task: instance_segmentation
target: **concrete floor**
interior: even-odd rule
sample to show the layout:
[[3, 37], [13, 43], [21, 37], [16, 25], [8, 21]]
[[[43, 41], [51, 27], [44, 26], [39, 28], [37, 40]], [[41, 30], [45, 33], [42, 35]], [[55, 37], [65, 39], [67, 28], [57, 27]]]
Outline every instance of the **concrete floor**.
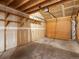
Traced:
[[[26, 46], [17, 47], [18, 48], [11, 49], [5, 52], [0, 56], [0, 59], [79, 59], [79, 54], [74, 52], [71, 52], [64, 49], [58, 48], [60, 45], [57, 47], [56, 43], [55, 45], [53, 45], [53, 42], [47, 39], [47, 38], [44, 38], [45, 39], [44, 41], [41, 40], [38, 42], [37, 40], [36, 42], [33, 42], [31, 44], [30, 43]], [[48, 44], [43, 42], [48, 42], [49, 41], [52, 42], [52, 45], [51, 45], [49, 43]], [[60, 41], [56, 40], [56, 42], [60, 42]], [[63, 43], [62, 45], [66, 46]], [[48, 40], [48, 41], [47, 41]], [[65, 43], [66, 44], [66, 43]]]
[[79, 43], [75, 41], [67, 41], [55, 39], [44, 38], [36, 41], [34, 41], [34, 42], [42, 44], [47, 44], [57, 48], [63, 49], [69, 51], [77, 53], [79, 53]]

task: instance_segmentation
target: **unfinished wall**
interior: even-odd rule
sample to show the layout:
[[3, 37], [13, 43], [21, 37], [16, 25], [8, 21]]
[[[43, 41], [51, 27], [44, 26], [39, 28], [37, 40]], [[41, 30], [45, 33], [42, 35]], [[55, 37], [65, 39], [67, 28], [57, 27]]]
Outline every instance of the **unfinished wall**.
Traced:
[[46, 23], [46, 36], [50, 38], [55, 38], [56, 26], [56, 19], [51, 19], [53, 20], [49, 19]]
[[[10, 22], [6, 27], [6, 49], [9, 49], [17, 46], [17, 24], [19, 23], [14, 22]], [[9, 14], [6, 20], [11, 21], [17, 21], [21, 18], [20, 17], [10, 14]]]
[[29, 30], [30, 26], [30, 21], [25, 18], [20, 20], [25, 23], [23, 24], [19, 24], [18, 27], [19, 25], [18, 30], [18, 35], [17, 33], [18, 37], [18, 41], [17, 42], [18, 46], [26, 44], [29, 42], [30, 42], [30, 28]]
[[79, 43], [79, 15], [77, 18], [77, 40]]
[[[47, 37], [52, 38], [66, 40], [70, 40], [71, 38], [71, 20], [70, 22], [71, 18], [69, 17], [61, 17], [56, 19], [52, 19], [48, 21], [47, 22], [46, 28], [47, 30], [46, 31]], [[57, 20], [57, 21], [56, 22], [56, 20]]]
[[7, 15], [3, 12], [0, 12], [0, 52], [3, 51], [4, 51], [4, 27], [5, 23], [2, 21], [5, 19], [5, 15]]
[[11, 48], [15, 48], [14, 47], [22, 45], [28, 43], [26, 42], [30, 42], [29, 33], [29, 29], [26, 28], [30, 27], [30, 24], [27, 20], [27, 18], [25, 18], [11, 14], [0, 11], [0, 52], [4, 51], [5, 49], [5, 51]]
[[56, 38], [68, 40], [71, 39], [71, 17], [60, 17], [62, 18], [58, 18], [57, 22], [56, 33]]
[[[4, 29], [1, 27], [4, 27], [4, 22], [2, 21], [0, 21], [0, 51], [4, 51]], [[1, 19], [0, 18], [0, 20], [1, 20]]]
[[31, 37], [32, 41], [38, 40], [45, 37], [45, 23], [42, 23], [38, 24], [40, 23], [34, 24], [36, 23], [31, 23]]

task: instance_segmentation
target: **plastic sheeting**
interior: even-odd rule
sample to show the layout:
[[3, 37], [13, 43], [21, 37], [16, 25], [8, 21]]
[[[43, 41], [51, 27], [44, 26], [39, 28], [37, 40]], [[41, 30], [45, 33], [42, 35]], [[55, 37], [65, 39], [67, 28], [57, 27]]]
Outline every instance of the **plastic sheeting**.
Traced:
[[67, 40], [71, 39], [71, 20], [70, 22], [71, 18], [69, 17], [59, 17], [61, 18], [57, 18], [57, 22], [56, 19], [50, 19], [53, 21], [48, 21], [46, 27], [47, 31], [46, 29], [46, 33], [47, 37], [52, 38], [58, 39]]

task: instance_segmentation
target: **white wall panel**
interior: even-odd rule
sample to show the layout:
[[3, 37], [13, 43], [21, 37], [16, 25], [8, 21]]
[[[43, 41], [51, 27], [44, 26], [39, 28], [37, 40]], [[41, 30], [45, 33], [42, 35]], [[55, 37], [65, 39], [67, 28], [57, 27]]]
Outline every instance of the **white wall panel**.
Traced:
[[4, 28], [3, 30], [4, 26], [4, 22], [0, 21], [0, 52], [3, 51], [4, 51]]
[[31, 31], [32, 37], [32, 41], [38, 40], [44, 37], [45, 35], [45, 28], [44, 24], [35, 24], [31, 23]]
[[7, 49], [13, 48], [17, 46], [17, 23], [9, 23], [7, 27], [6, 36], [6, 48], [7, 46], [6, 50]]

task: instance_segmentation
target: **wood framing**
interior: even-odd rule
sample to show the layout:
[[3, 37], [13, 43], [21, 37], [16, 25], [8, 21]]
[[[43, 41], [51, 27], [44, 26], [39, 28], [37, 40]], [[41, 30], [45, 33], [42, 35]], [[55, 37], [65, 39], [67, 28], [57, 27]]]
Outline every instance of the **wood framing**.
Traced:
[[5, 12], [13, 14], [19, 16], [23, 17], [28, 18], [28, 14], [18, 11], [14, 9], [1, 4], [0, 5], [0, 10]]
[[9, 5], [15, 0], [9, 0], [7, 4], [8, 5]]
[[27, 9], [37, 5], [43, 2], [45, 2], [45, 0], [33, 0], [35, 1], [32, 0], [26, 4], [22, 6], [21, 10], [23, 11]]
[[26, 3], [30, 1], [31, 0], [23, 0], [22, 2], [18, 4], [15, 8], [19, 8], [20, 7]]

